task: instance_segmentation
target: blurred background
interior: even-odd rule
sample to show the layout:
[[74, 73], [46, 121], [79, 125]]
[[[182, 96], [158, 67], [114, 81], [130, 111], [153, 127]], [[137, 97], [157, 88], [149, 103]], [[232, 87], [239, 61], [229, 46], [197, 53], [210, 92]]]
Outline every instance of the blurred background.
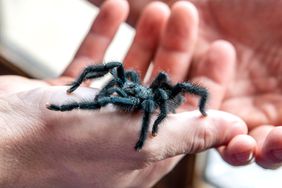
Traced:
[[[78, 47], [89, 28], [98, 11], [98, 9], [86, 1], [78, 0], [0, 0], [0, 54], [18, 68], [34, 77], [40, 78], [55, 77], [60, 74], [71, 60]], [[134, 30], [124, 24], [121, 28], [122, 32], [119, 31], [116, 38], [120, 38], [118, 45], [115, 39], [109, 50], [106, 56], [106, 60], [110, 57], [108, 54], [111, 54], [111, 59], [121, 60], [127, 49], [134, 34]]]
[[[55, 77], [59, 75], [71, 61], [73, 56], [84, 37], [97, 13], [99, 9], [86, 1], [80, 0], [0, 0], [0, 74], [13, 74], [22, 75], [34, 78], [46, 78]], [[282, 169], [274, 170], [265, 170], [254, 164], [242, 167], [232, 167], [225, 163], [214, 150], [196, 155], [189, 155], [180, 162], [175, 169], [158, 183], [154, 188], [169, 188], [173, 187], [182, 188], [208, 188], [212, 187], [233, 188], [282, 188], [282, 183], [279, 177], [282, 177]], [[130, 45], [134, 35], [134, 29], [124, 23], [120, 29], [113, 42], [107, 52], [105, 57], [105, 61], [109, 61], [114, 60], [121, 61]]]

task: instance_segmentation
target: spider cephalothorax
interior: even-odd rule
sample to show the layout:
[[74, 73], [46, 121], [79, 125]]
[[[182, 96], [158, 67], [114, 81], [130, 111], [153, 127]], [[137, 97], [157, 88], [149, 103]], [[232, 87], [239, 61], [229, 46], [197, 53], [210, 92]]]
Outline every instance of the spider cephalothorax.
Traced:
[[59, 111], [69, 111], [75, 109], [80, 109], [93, 110], [98, 109], [109, 104], [113, 104], [125, 111], [135, 111], [140, 110], [144, 112], [142, 126], [139, 139], [135, 145], [135, 149], [139, 150], [143, 147], [145, 139], [146, 139], [152, 113], [156, 111], [159, 107], [159, 114], [152, 127], [152, 135], [156, 135], [159, 125], [166, 117], [169, 112], [175, 112], [176, 108], [180, 106], [183, 102], [185, 92], [200, 96], [199, 109], [202, 115], [206, 116], [205, 106], [208, 98], [208, 91], [204, 88], [198, 85], [187, 82], [179, 83], [172, 85], [166, 73], [160, 72], [151, 85], [147, 87], [142, 85], [139, 77], [137, 73], [133, 71], [125, 71], [121, 62], [110, 62], [106, 64], [88, 66], [72, 84], [66, 92], [70, 93], [77, 89], [83, 81], [90, 79], [101, 77], [109, 72], [113, 75], [113, 79], [108, 82], [100, 91], [93, 101], [80, 103], [76, 102], [68, 103], [70, 104], [56, 105], [52, 104], [48, 106], [49, 109]]

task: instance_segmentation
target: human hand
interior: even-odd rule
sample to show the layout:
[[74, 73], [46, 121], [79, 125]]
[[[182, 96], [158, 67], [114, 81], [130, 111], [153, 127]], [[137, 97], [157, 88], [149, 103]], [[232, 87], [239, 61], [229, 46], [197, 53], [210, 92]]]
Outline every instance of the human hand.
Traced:
[[[198, 80], [203, 75], [211, 79], [205, 85], [213, 91], [211, 101], [216, 101], [220, 101], [224, 98], [221, 109], [238, 115], [246, 121], [250, 131], [249, 134], [256, 140], [259, 145], [256, 151], [256, 162], [263, 167], [268, 168], [278, 167], [282, 161], [282, 156], [281, 152], [282, 146], [281, 138], [282, 134], [281, 123], [281, 110], [282, 104], [281, 89], [281, 66], [280, 62], [282, 37], [281, 36], [281, 12], [278, 7], [281, 7], [281, 1], [191, 1], [197, 9], [195, 14], [187, 18], [184, 15], [182, 20], [178, 18], [179, 23], [178, 28], [172, 28], [176, 26], [176, 23], [166, 27], [171, 29], [177, 37], [171, 35], [170, 40], [184, 41], [186, 48], [182, 49], [184, 58], [180, 64], [175, 65], [177, 61], [166, 60], [167, 58], [161, 61], [156, 60], [154, 73], [160, 70], [173, 70], [172, 77], [177, 76], [176, 81], [181, 81], [186, 78]], [[193, 33], [189, 36], [181, 35], [181, 31], [186, 31], [186, 33]], [[212, 105], [213, 108], [218, 108], [222, 103], [216, 102], [218, 105]], [[147, 68], [148, 63], [145, 61], [144, 66], [143, 70]], [[235, 68], [235, 74], [232, 73], [232, 68]], [[191, 20], [196, 20], [196, 24], [190, 21]], [[243, 16], [244, 21], [240, 20]], [[201, 19], [198, 25], [198, 19]], [[180, 49], [175, 52], [181, 52]], [[157, 51], [157, 55], [161, 53]], [[169, 43], [164, 40], [164, 43]]]
[[[155, 2], [146, 8], [143, 13], [138, 24], [135, 39], [124, 61], [126, 67], [138, 70], [143, 78], [148, 74], [148, 70], [153, 57], [153, 66], [152, 74], [149, 80], [154, 79], [158, 72], [162, 70], [167, 71], [174, 82], [181, 82], [187, 79], [190, 74], [191, 61], [193, 56], [193, 52], [201, 49], [195, 49], [197, 41], [199, 22], [197, 11], [191, 3], [185, 2], [178, 2], [173, 5], [171, 11], [163, 4], [159, 2]], [[232, 78], [235, 64], [235, 51], [230, 43], [222, 40], [217, 40], [212, 43], [202, 56], [203, 57], [198, 65], [199, 68], [193, 72], [193, 77], [192, 82], [199, 83], [209, 89], [211, 96], [207, 106], [215, 109], [219, 108], [225, 95], [226, 86]], [[250, 156], [255, 146], [253, 137], [248, 136], [241, 140], [238, 138], [238, 145], [241, 145], [240, 149], [232, 151], [235, 153], [245, 153], [247, 157], [238, 163], [233, 157], [224, 155], [224, 148], [218, 148], [224, 160], [233, 165], [242, 165], [248, 163], [251, 158]], [[188, 101], [181, 110], [185, 110], [193, 108], [195, 109], [197, 105], [190, 95]]]
[[238, 117], [223, 112], [210, 110], [208, 117], [202, 118], [200, 112], [196, 111], [180, 113], [168, 116], [159, 131], [158, 136], [147, 139], [144, 146], [140, 152], [135, 151], [134, 146], [138, 138], [143, 114], [129, 114], [118, 112], [110, 106], [100, 111], [84, 111], [58, 112], [50, 111], [45, 107], [46, 103], [61, 104], [71, 101], [92, 100], [98, 90], [80, 87], [71, 95], [66, 94], [67, 87], [45, 87], [7, 95], [0, 98], [1, 109], [0, 118], [1, 137], [0, 142], [0, 184], [3, 188], [7, 186], [18, 187], [113, 187], [150, 187], [171, 170], [184, 154], [199, 152], [215, 146], [226, 146], [226, 153], [232, 155], [231, 151], [239, 147], [235, 142], [247, 133], [246, 125]]
[[[102, 41], [101, 48], [108, 45], [111, 35], [106, 36], [98, 34], [93, 34], [93, 30], [88, 35], [77, 54], [74, 61], [59, 79], [48, 81], [31, 80], [19, 77], [4, 76], [0, 78], [1, 98], [1, 138], [0, 143], [1, 169], [5, 169], [0, 174], [0, 179], [3, 186], [12, 184], [16, 187], [25, 185], [29, 187], [90, 187], [102, 185], [106, 187], [127, 187], [131, 186], [142, 187], [147, 187], [152, 185], [171, 169], [185, 153], [193, 153], [205, 150], [211, 147], [225, 147], [221, 151], [222, 155], [233, 159], [233, 164], [241, 164], [246, 162], [253, 150], [255, 143], [242, 148], [250, 150], [240, 150], [241, 146], [246, 138], [247, 129], [244, 123], [235, 116], [219, 111], [208, 111], [209, 116], [201, 119], [199, 111], [188, 112], [170, 115], [159, 131], [159, 135], [154, 138], [148, 138], [141, 152], [136, 152], [133, 148], [139, 132], [141, 120], [141, 115], [128, 115], [117, 112], [109, 107], [101, 112], [74, 111], [66, 113], [53, 112], [46, 109], [45, 103], [64, 103], [70, 100], [86, 100], [94, 97], [95, 90], [80, 87], [73, 95], [65, 95], [66, 87], [52, 87], [48, 84], [60, 84], [69, 82], [70, 78], [77, 75], [84, 66], [89, 63], [90, 58], [95, 59], [97, 43], [92, 44], [91, 41]], [[97, 19], [107, 18], [109, 27], [119, 25], [116, 21], [117, 15], [126, 15], [127, 7], [124, 1], [108, 0], [103, 7]], [[146, 10], [150, 12], [154, 10], [160, 13], [157, 22], [163, 24], [168, 17], [168, 8], [155, 4]], [[160, 27], [152, 36], [152, 41], [158, 42]], [[143, 22], [156, 27], [149, 17], [144, 17]], [[96, 20], [92, 28], [99, 28], [98, 26], [104, 22]], [[102, 57], [105, 50], [101, 50], [97, 57]], [[131, 122], [130, 126], [123, 122]], [[112, 28], [106, 31], [116, 31]], [[148, 54], [143, 57], [148, 58]]]
[[[226, 96], [223, 102], [221, 109], [240, 116], [246, 121], [250, 132], [248, 133], [258, 142], [258, 147], [256, 151], [256, 162], [263, 167], [268, 168], [278, 167], [282, 161], [282, 156], [281, 152], [282, 146], [282, 130], [280, 126], [282, 123], [282, 90], [280, 89], [282, 85], [281, 78], [281, 57], [282, 36], [280, 31], [282, 20], [280, 18], [282, 14], [278, 7], [282, 5], [281, 1], [229, 1], [228, 3], [224, 1], [208, 1], [206, 3], [197, 3], [195, 0], [195, 4], [199, 9], [202, 22], [200, 29], [201, 34], [199, 38], [202, 40], [200, 46], [207, 46], [214, 40], [220, 38], [230, 41], [234, 46], [237, 53], [236, 68], [236, 72], [227, 87]], [[243, 23], [239, 17], [244, 18]]]

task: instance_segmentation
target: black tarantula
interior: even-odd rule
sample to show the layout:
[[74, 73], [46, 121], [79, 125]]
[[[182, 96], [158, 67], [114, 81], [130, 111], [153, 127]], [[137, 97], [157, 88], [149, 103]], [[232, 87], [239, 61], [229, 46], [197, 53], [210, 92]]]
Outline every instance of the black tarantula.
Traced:
[[205, 106], [208, 98], [208, 91], [203, 87], [188, 82], [178, 83], [174, 85], [171, 84], [166, 73], [162, 72], [161, 71], [149, 87], [143, 86], [138, 75], [135, 71], [125, 71], [121, 62], [110, 62], [106, 64], [94, 65], [86, 67], [79, 77], [75, 80], [66, 92], [71, 93], [79, 87], [83, 81], [90, 79], [101, 77], [109, 72], [113, 75], [113, 79], [108, 82], [100, 91], [93, 101], [80, 103], [76, 102], [68, 103], [70, 104], [56, 105], [52, 104], [48, 106], [48, 109], [58, 111], [69, 111], [76, 109], [96, 110], [110, 103], [125, 111], [133, 111], [142, 110], [144, 114], [143, 117], [142, 126], [139, 138], [135, 146], [136, 151], [142, 149], [144, 143], [146, 138], [150, 122], [151, 114], [159, 108], [160, 110], [159, 114], [152, 127], [152, 135], [156, 135], [159, 125], [166, 117], [169, 112], [174, 113], [177, 107], [178, 107], [183, 103], [185, 92], [200, 96], [199, 109], [203, 116], [206, 116]]

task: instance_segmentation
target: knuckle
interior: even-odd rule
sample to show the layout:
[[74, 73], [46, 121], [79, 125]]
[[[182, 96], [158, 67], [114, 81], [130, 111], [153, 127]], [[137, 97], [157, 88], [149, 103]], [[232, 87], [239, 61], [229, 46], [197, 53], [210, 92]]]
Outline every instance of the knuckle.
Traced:
[[203, 127], [199, 128], [194, 136], [193, 140], [192, 140], [189, 153], [194, 153], [202, 151], [211, 147], [215, 142], [215, 133], [213, 129], [209, 126], [201, 126]]

